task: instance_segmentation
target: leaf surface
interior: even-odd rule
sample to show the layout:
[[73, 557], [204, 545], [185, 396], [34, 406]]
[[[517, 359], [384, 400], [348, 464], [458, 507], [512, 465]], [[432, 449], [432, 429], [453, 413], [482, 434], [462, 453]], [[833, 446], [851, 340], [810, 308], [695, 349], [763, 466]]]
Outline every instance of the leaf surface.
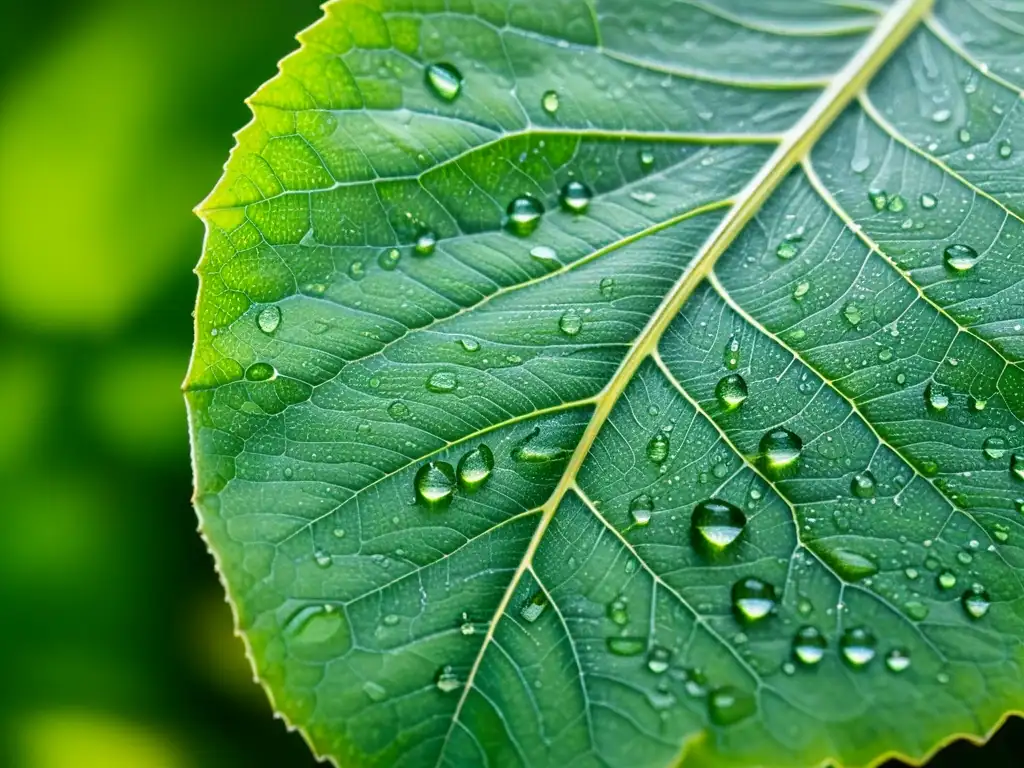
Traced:
[[207, 224], [192, 363], [187, 380], [199, 516], [257, 671], [276, 708], [323, 755], [345, 766], [763, 766], [869, 765], [892, 753], [920, 761], [953, 735], [983, 736], [1024, 702], [1024, 226], [1023, 11], [996, 0], [896, 0], [890, 3], [768, 2], [336, 0], [251, 102], [254, 115], [200, 214]]

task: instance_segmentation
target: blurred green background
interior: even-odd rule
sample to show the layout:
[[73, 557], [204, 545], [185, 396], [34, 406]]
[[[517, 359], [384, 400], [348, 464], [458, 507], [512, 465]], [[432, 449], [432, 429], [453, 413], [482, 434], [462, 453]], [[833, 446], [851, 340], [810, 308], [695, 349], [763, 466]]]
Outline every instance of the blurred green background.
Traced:
[[[302, 740], [273, 719], [264, 694], [254, 685], [209, 558], [195, 530], [185, 415], [179, 388], [187, 364], [196, 281], [191, 270], [200, 252], [202, 226], [190, 211], [214, 185], [237, 131], [250, 117], [242, 100], [275, 72], [275, 62], [295, 47], [293, 34], [320, 16], [315, 0], [181, 0], [144, 3], [114, 0], [24, 2], [0, 2], [0, 343], [4, 352], [0, 369], [0, 465], [5, 509], [0, 517], [0, 766], [19, 768], [178, 768], [196, 766], [313, 766]], [[1021, 721], [1013, 721], [983, 753], [962, 743], [946, 751], [933, 765], [1022, 765]]]

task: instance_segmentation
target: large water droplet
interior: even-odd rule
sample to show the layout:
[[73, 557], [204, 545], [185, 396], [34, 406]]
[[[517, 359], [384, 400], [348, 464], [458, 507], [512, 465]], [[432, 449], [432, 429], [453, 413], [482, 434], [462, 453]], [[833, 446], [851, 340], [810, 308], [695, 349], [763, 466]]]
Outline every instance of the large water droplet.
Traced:
[[731, 593], [733, 610], [736, 616], [742, 623], [753, 623], [765, 618], [774, 610], [776, 603], [776, 595], [774, 586], [755, 577], [748, 577], [734, 583]]
[[847, 663], [855, 668], [862, 668], [872, 661], [876, 654], [877, 641], [873, 633], [865, 627], [854, 627], [845, 630], [840, 640], [840, 650]]
[[449, 505], [454, 495], [456, 484], [456, 474], [451, 464], [440, 461], [430, 461], [419, 468], [414, 479], [414, 487], [417, 499], [422, 504], [430, 509], [439, 510], [443, 509]]
[[949, 246], [944, 250], [943, 254], [946, 265], [956, 272], [963, 273], [973, 268], [980, 258], [978, 253], [971, 247], [963, 244], [954, 244]]
[[458, 384], [457, 377], [454, 372], [446, 370], [440, 370], [432, 374], [426, 382], [426, 387], [429, 391], [437, 393], [449, 393], [455, 390]]
[[486, 444], [480, 444], [479, 446], [463, 455], [458, 464], [457, 469], [458, 482], [460, 487], [469, 492], [478, 490], [490, 479], [494, 465], [494, 460], [492, 452]]
[[755, 703], [753, 697], [732, 686], [723, 686], [712, 691], [708, 697], [708, 712], [711, 722], [719, 726], [726, 726], [734, 724], [751, 716], [755, 710]]
[[560, 331], [567, 336], [576, 336], [582, 329], [583, 322], [582, 317], [579, 312], [574, 309], [570, 309], [561, 315], [559, 319], [558, 326]]
[[536, 230], [540, 223], [544, 210], [543, 204], [537, 199], [530, 195], [521, 195], [510, 202], [507, 208], [508, 219], [507, 224], [509, 230], [520, 237], [526, 237]]
[[614, 655], [623, 656], [634, 656], [639, 655], [645, 651], [647, 647], [647, 642], [646, 638], [623, 636], [607, 637], [606, 643], [608, 648]]
[[437, 241], [436, 235], [432, 231], [424, 230], [419, 233], [415, 242], [413, 251], [415, 255], [423, 257], [431, 255], [434, 251], [436, 247]]
[[543, 592], [538, 590], [531, 597], [520, 609], [520, 616], [529, 623], [535, 622], [541, 615], [548, 605], [548, 600], [546, 596]]
[[451, 666], [444, 666], [438, 672], [435, 678], [435, 684], [438, 690], [444, 693], [450, 693], [455, 691], [462, 687], [462, 682], [454, 671]]
[[662, 464], [667, 460], [670, 450], [670, 441], [667, 435], [660, 432], [649, 440], [646, 450], [646, 454], [649, 460], [656, 464]]
[[592, 192], [588, 186], [577, 180], [572, 180], [565, 184], [560, 195], [560, 203], [565, 210], [574, 213], [580, 214], [586, 211], [592, 198]]
[[929, 382], [925, 389], [924, 395], [928, 408], [934, 412], [940, 413], [946, 410], [950, 402], [950, 397], [949, 390], [942, 385], [935, 382]]
[[715, 388], [715, 395], [721, 407], [728, 411], [739, 407], [748, 398], [748, 388], [745, 380], [740, 374], [730, 374], [720, 379]]
[[871, 560], [857, 552], [843, 548], [823, 549], [820, 554], [845, 581], [855, 582], [873, 575], [878, 572], [878, 566]]
[[765, 470], [770, 474], [777, 476], [788, 471], [796, 468], [802, 451], [802, 441], [796, 434], [785, 428], [780, 427], [765, 433], [760, 442], [759, 447]]
[[648, 493], [642, 493], [632, 499], [629, 505], [629, 511], [637, 525], [644, 526], [650, 522], [654, 506], [653, 498]]
[[989, 595], [982, 585], [978, 584], [974, 584], [961, 596], [962, 604], [965, 611], [971, 619], [979, 619], [985, 616], [988, 612], [991, 606], [991, 600]]
[[887, 668], [891, 671], [897, 673], [903, 672], [910, 667], [911, 663], [909, 652], [905, 649], [899, 648], [894, 648], [886, 655], [885, 662]]
[[453, 65], [446, 62], [440, 62], [429, 65], [425, 71], [425, 78], [428, 85], [434, 94], [446, 101], [453, 101], [461, 91], [463, 83], [463, 78], [459, 70]]
[[813, 666], [820, 662], [824, 655], [827, 645], [826, 637], [814, 626], [804, 626], [797, 631], [793, 639], [792, 651], [794, 656], [802, 665]]
[[865, 499], [874, 497], [876, 492], [877, 485], [876, 480], [873, 474], [870, 470], [865, 470], [855, 474], [851, 481], [851, 491], [854, 496]]
[[1008, 450], [1008, 443], [1006, 439], [1000, 436], [991, 436], [985, 440], [982, 447], [984, 456], [988, 459], [993, 460], [1002, 458]]
[[257, 323], [260, 330], [268, 334], [272, 334], [278, 328], [281, 318], [281, 312], [278, 306], [274, 305], [269, 305], [262, 309], [257, 317]]
[[747, 520], [742, 510], [727, 501], [712, 498], [698, 503], [694, 508], [691, 518], [691, 527], [700, 542], [715, 551], [723, 550], [734, 542], [744, 530]]
[[558, 93], [553, 90], [548, 90], [542, 95], [541, 104], [544, 111], [550, 115], [554, 115], [560, 106]]

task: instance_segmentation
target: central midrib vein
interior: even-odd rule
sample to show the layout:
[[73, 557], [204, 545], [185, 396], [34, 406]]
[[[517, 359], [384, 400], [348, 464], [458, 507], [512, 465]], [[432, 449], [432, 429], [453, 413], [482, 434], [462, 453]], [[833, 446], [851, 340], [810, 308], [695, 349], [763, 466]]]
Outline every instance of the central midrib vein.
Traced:
[[574, 485], [578, 471], [617, 401], [640, 365], [656, 348], [664, 332], [695, 288], [710, 272], [715, 263], [759, 210], [764, 202], [795, 166], [800, 163], [831, 124], [869, 82], [881, 67], [923, 19], [932, 6], [933, 0], [898, 0], [880, 19], [875, 29], [858, 52], [834, 77], [813, 105], [785, 135], [770, 158], [735, 199], [735, 204], [711, 234], [638, 336], [611, 379], [595, 399], [595, 410], [557, 485], [541, 509], [542, 516], [521, 561], [493, 615], [452, 717], [450, 728], [438, 756], [439, 765], [493, 635], [564, 496]]

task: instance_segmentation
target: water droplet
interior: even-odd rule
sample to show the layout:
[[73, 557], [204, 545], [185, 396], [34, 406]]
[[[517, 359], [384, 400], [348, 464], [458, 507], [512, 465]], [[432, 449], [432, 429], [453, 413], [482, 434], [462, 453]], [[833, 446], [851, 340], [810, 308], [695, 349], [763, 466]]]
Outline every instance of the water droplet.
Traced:
[[269, 334], [273, 333], [278, 328], [281, 318], [281, 312], [278, 306], [274, 305], [270, 305], [263, 308], [257, 316], [257, 322], [258, 326], [262, 332]]
[[520, 616], [529, 623], [535, 622], [541, 615], [548, 605], [548, 600], [545, 594], [541, 591], [537, 591], [531, 597], [520, 609]]
[[342, 650], [341, 646], [347, 646], [350, 639], [348, 626], [340, 612], [336, 611], [332, 605], [315, 605], [301, 608], [288, 623], [286, 629], [289, 639], [301, 645], [314, 646], [330, 642], [332, 646]]
[[256, 382], [260, 382], [269, 380], [275, 377], [277, 373], [273, 366], [267, 363], [260, 362], [250, 365], [245, 373], [246, 379]]
[[324, 568], [328, 567], [334, 562], [330, 554], [318, 549], [314, 553], [314, 561], [319, 567]]
[[802, 449], [802, 440], [794, 433], [787, 429], [780, 427], [766, 433], [762, 438], [759, 445], [760, 451], [766, 471], [776, 476], [788, 470], [796, 468]]
[[434, 251], [437, 243], [437, 239], [435, 234], [427, 229], [418, 233], [414, 246], [414, 254], [423, 257], [431, 255]]
[[957, 579], [954, 573], [946, 569], [937, 576], [937, 582], [941, 589], [946, 590], [954, 588], [957, 583]]
[[508, 221], [507, 226], [510, 231], [520, 237], [526, 237], [536, 230], [540, 223], [544, 210], [543, 204], [537, 199], [530, 195], [521, 195], [510, 202], [507, 208]]
[[934, 382], [930, 382], [925, 389], [925, 400], [929, 409], [935, 412], [942, 412], [946, 410], [950, 401], [949, 391], [943, 386]]
[[980, 619], [988, 613], [991, 605], [991, 600], [986, 590], [979, 584], [973, 584], [962, 596], [961, 601], [965, 612], [973, 619]]
[[892, 348], [888, 347], [883, 347], [879, 349], [878, 356], [879, 361], [884, 362], [888, 362], [893, 358], [894, 354]]
[[735, 615], [742, 623], [753, 623], [765, 618], [774, 610], [776, 603], [776, 594], [773, 586], [755, 577], [747, 577], [735, 583], [731, 589], [732, 603]]
[[608, 648], [614, 655], [621, 656], [635, 656], [644, 652], [647, 646], [647, 640], [643, 638], [624, 636], [615, 636], [606, 638], [606, 643]]
[[748, 388], [745, 380], [740, 374], [730, 374], [720, 379], [715, 388], [715, 394], [720, 406], [727, 411], [734, 410], [744, 403], [748, 396]]
[[823, 549], [820, 554], [843, 579], [849, 582], [855, 582], [873, 575], [878, 572], [878, 566], [871, 560], [857, 552], [843, 548]]
[[938, 201], [936, 197], [929, 193], [923, 193], [920, 197], [920, 204], [923, 209], [930, 210], [936, 207]]
[[541, 439], [541, 432], [538, 426], [512, 449], [512, 456], [514, 460], [526, 463], [544, 463], [566, 458], [570, 452], [561, 446], [544, 443]]
[[740, 356], [740, 341], [736, 336], [732, 336], [727, 343], [724, 350], [723, 358], [723, 362], [726, 367], [731, 370], [735, 370], [739, 366]]
[[887, 668], [894, 673], [901, 673], [910, 667], [911, 663], [909, 652], [901, 648], [894, 648], [886, 655], [885, 662]]
[[387, 411], [391, 418], [397, 421], [401, 421], [408, 417], [410, 412], [408, 407], [404, 402], [397, 400], [389, 404]]
[[363, 691], [371, 701], [378, 702], [383, 701], [387, 696], [387, 690], [373, 681], [368, 681], [363, 684], [362, 689]]
[[646, 454], [649, 460], [656, 464], [662, 464], [667, 460], [670, 450], [670, 441], [667, 435], [663, 433], [658, 433], [649, 440], [646, 450]]
[[544, 111], [550, 115], [554, 115], [557, 111], [559, 107], [559, 97], [556, 91], [552, 90], [548, 90], [542, 95], [541, 104]]
[[461, 91], [463, 83], [463, 78], [457, 67], [445, 62], [430, 64], [426, 69], [425, 74], [426, 82], [435, 95], [446, 101], [453, 101]]
[[691, 518], [692, 531], [700, 538], [698, 540], [715, 551], [721, 551], [733, 543], [744, 530], [747, 520], [742, 510], [729, 502], [712, 498], [698, 503], [694, 508]]
[[884, 210], [888, 202], [888, 197], [885, 191], [878, 189], [870, 189], [868, 192], [868, 198], [873, 207], [876, 211], [880, 211]]
[[625, 626], [629, 622], [628, 611], [628, 606], [624, 598], [618, 597], [613, 600], [606, 605], [606, 615], [612, 622], [619, 626]]
[[844, 317], [849, 324], [853, 326], [858, 326], [862, 320], [862, 315], [858, 306], [855, 303], [851, 302], [845, 305], [843, 312]]
[[365, 264], [361, 261], [356, 260], [349, 264], [347, 272], [350, 278], [357, 281], [362, 279], [365, 275]]
[[946, 265], [955, 271], [961, 273], [966, 272], [975, 266], [979, 259], [979, 255], [972, 247], [962, 244], [952, 244], [945, 249], [943, 254]]
[[966, 144], [971, 143], [971, 135], [970, 131], [966, 128], [961, 128], [958, 132], [958, 138], [961, 143]]
[[905, 208], [905, 202], [901, 195], [898, 194], [890, 195], [887, 201], [887, 208], [890, 212], [894, 212], [898, 213], [903, 211]]
[[539, 245], [530, 250], [530, 254], [533, 259], [542, 264], [546, 268], [550, 270], [558, 269], [562, 266], [557, 257], [557, 252], [551, 247], [544, 245]]
[[927, 605], [919, 601], [913, 600], [904, 604], [904, 610], [910, 618], [916, 621], [923, 621], [929, 615], [929, 609]]
[[943, 123], [948, 121], [952, 114], [950, 109], [939, 109], [932, 113], [931, 119], [936, 123]]
[[455, 390], [458, 384], [457, 377], [454, 372], [446, 370], [440, 370], [432, 374], [426, 383], [426, 387], [429, 391], [437, 393], [449, 393]]
[[639, 151], [638, 156], [640, 166], [642, 171], [646, 173], [652, 171], [655, 161], [654, 153], [650, 150], [645, 149]]
[[662, 674], [668, 670], [672, 656], [672, 652], [667, 648], [660, 646], [653, 646], [648, 653], [647, 660], [647, 666], [650, 671], [655, 674]]
[[483, 443], [479, 446], [463, 455], [458, 464], [457, 471], [459, 486], [464, 490], [471, 492], [478, 490], [490, 479], [494, 465], [493, 455], [489, 447]]
[[777, 257], [784, 260], [789, 260], [795, 257], [799, 253], [799, 249], [793, 242], [784, 241], [779, 244], [776, 250]]
[[581, 332], [583, 323], [582, 316], [574, 309], [570, 309], [561, 315], [558, 322], [559, 331], [568, 336], [575, 336]]
[[877, 483], [873, 474], [869, 469], [855, 474], [851, 481], [851, 491], [853, 495], [859, 498], [871, 498], [875, 496]]
[[1018, 480], [1024, 481], [1024, 456], [1017, 454], [1013, 454], [1011, 457], [1010, 466], [1011, 476], [1015, 477]]
[[871, 631], [863, 627], [854, 627], [844, 631], [840, 641], [840, 650], [847, 663], [855, 668], [862, 668], [872, 661], [876, 654], [877, 640]]
[[993, 460], [1002, 458], [1008, 450], [1008, 443], [1006, 439], [1000, 436], [991, 436], [985, 440], [982, 447], [984, 456], [988, 459]]
[[604, 298], [609, 299], [613, 297], [615, 292], [615, 279], [608, 277], [601, 279], [599, 286], [599, 291]]
[[419, 468], [414, 479], [414, 487], [417, 499], [422, 504], [431, 509], [440, 510], [446, 508], [450, 503], [454, 495], [456, 483], [456, 476], [455, 471], [449, 463], [438, 461], [430, 461]]
[[632, 499], [629, 505], [629, 511], [637, 525], [645, 526], [650, 522], [654, 506], [653, 498], [648, 493], [642, 493]]
[[477, 340], [469, 338], [461, 338], [458, 343], [464, 351], [471, 353], [479, 351], [480, 345]]
[[708, 697], [708, 711], [711, 722], [719, 726], [728, 726], [741, 721], [751, 716], [755, 710], [755, 703], [752, 697], [732, 686], [726, 686], [713, 690]]
[[793, 300], [799, 301], [807, 294], [810, 288], [810, 283], [806, 281], [799, 282], [792, 293]]
[[560, 202], [563, 209], [572, 213], [581, 214], [587, 210], [592, 198], [592, 192], [588, 186], [577, 180], [572, 180], [565, 184], [560, 195]]
[[392, 271], [397, 268], [401, 258], [401, 252], [396, 248], [392, 248], [380, 253], [377, 260], [380, 268], [386, 271]]
[[826, 637], [814, 626], [804, 626], [798, 630], [793, 639], [793, 644], [792, 648], [794, 657], [802, 664], [806, 666], [812, 666], [818, 664], [823, 658], [827, 645]]
[[451, 666], [446, 665], [439, 670], [435, 678], [435, 684], [438, 690], [444, 693], [450, 693], [455, 691], [462, 687], [462, 682], [453, 670]]

